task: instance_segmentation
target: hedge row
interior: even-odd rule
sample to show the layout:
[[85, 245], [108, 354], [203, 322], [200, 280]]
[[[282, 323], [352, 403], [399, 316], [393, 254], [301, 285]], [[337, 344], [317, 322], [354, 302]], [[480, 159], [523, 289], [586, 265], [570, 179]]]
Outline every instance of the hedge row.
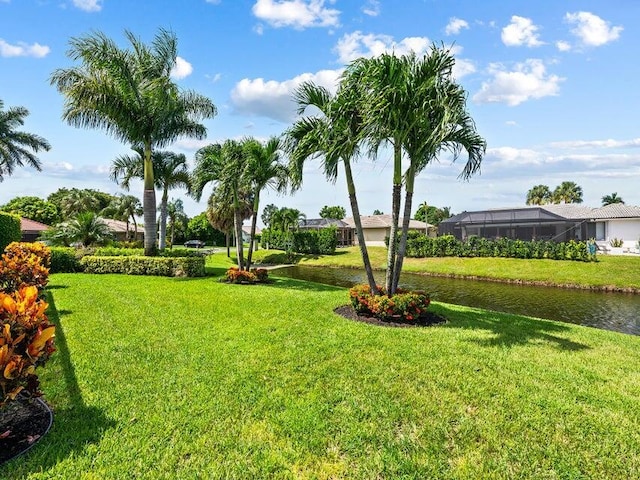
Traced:
[[330, 227], [317, 230], [302, 230], [294, 232], [285, 232], [277, 230], [266, 229], [261, 232], [261, 244], [262, 248], [290, 250], [296, 253], [309, 254], [324, 254], [329, 255], [335, 253], [337, 245], [337, 231], [335, 227]]
[[19, 216], [10, 213], [0, 212], [0, 254], [11, 242], [20, 242], [22, 234], [21, 231], [21, 220]]
[[127, 256], [114, 256], [110, 257], [90, 256], [85, 256], [80, 260], [80, 264], [84, 272], [98, 274], [116, 273], [134, 275], [177, 276], [196, 277], [205, 276], [205, 261], [204, 257], [177, 257], [173, 258], [161, 257]]
[[415, 258], [456, 256], [461, 257], [495, 257], [533, 259], [545, 259], [583, 261], [596, 261], [596, 254], [590, 254], [587, 242], [582, 241], [556, 242], [543, 240], [533, 241], [527, 241], [504, 238], [493, 240], [473, 236], [465, 241], [460, 241], [451, 235], [447, 235], [431, 238], [417, 232], [409, 232], [406, 256]]

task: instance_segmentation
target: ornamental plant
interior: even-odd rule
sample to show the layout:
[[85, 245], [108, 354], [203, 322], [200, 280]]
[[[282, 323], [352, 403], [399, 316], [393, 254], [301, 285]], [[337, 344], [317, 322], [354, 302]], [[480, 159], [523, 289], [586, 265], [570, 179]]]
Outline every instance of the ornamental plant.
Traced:
[[13, 242], [6, 247], [5, 252], [0, 258], [0, 291], [7, 293], [16, 291], [26, 286], [35, 286], [38, 290], [42, 290], [48, 282], [49, 267], [51, 262], [51, 251], [47, 246], [37, 243], [27, 243]]
[[356, 285], [349, 290], [350, 301], [355, 311], [360, 314], [373, 316], [384, 321], [389, 321], [393, 319], [400, 319], [401, 321], [414, 322], [426, 311], [430, 303], [430, 297], [424, 292], [419, 291], [411, 292], [398, 289], [394, 295], [390, 297], [386, 295], [383, 288], [378, 286], [381, 294], [377, 295], [372, 294], [369, 285]]
[[20, 392], [25, 391], [31, 396], [40, 396], [39, 382], [35, 371], [37, 367], [44, 365], [54, 351], [54, 344], [55, 326], [49, 324], [48, 319], [45, 313], [48, 305], [44, 300], [38, 298], [38, 288], [34, 286], [25, 286], [14, 292], [8, 293], [0, 293], [0, 409], [15, 398]]
[[265, 269], [251, 269], [251, 271], [240, 270], [235, 266], [228, 269], [225, 274], [225, 281], [228, 283], [247, 283], [251, 284], [256, 283], [265, 283], [268, 279], [268, 271]]

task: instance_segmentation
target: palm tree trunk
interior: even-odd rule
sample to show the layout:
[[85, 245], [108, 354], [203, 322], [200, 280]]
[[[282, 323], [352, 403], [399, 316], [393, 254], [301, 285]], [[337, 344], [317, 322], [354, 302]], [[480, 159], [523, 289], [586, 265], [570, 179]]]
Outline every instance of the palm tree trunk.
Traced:
[[156, 239], [157, 232], [156, 225], [156, 197], [154, 185], [154, 177], [153, 166], [151, 158], [151, 144], [146, 140], [144, 150], [144, 190], [143, 194], [144, 226], [145, 231], [144, 242], [144, 252], [145, 256], [154, 256], [157, 254]]
[[166, 229], [167, 215], [168, 193], [168, 188], [164, 187], [163, 194], [160, 206], [160, 229], [159, 248], [161, 251], [165, 249], [166, 245]]
[[225, 234], [226, 243], [227, 255], [228, 259], [230, 256], [230, 234], [228, 230]]
[[385, 286], [387, 295], [392, 296], [395, 292], [393, 286], [394, 272], [397, 247], [396, 241], [398, 228], [399, 216], [401, 197], [402, 180], [401, 161], [401, 144], [397, 139], [394, 143], [394, 172], [392, 198], [392, 224], [390, 229]]
[[137, 222], [135, 218], [135, 215], [132, 214], [131, 219], [133, 220], [134, 230], [134, 236], [133, 240], [136, 241], [137, 241], [137, 235], [138, 231], [137, 226]]
[[170, 249], [172, 250], [172, 247], [174, 243], [175, 224], [175, 218], [171, 223], [171, 235], [170, 233], [171, 241], [171, 245]]
[[359, 246], [369, 286], [373, 295], [378, 295], [379, 291], [374, 277], [365, 241], [361, 220], [354, 182], [349, 161], [344, 161], [345, 171], [350, 203], [351, 205], [352, 213], [356, 227], [356, 232], [358, 239]]
[[252, 256], [254, 245], [257, 219], [259, 204], [259, 190], [255, 195], [253, 209], [251, 228], [249, 247], [249, 250], [247, 256], [247, 264], [246, 269], [250, 270], [252, 262]]
[[235, 228], [236, 242], [237, 262], [239, 270], [244, 270], [243, 246], [242, 231], [242, 220], [237, 195], [234, 194], [234, 224]]
[[126, 221], [126, 228], [125, 241], [130, 241], [130, 226], [129, 217], [127, 214]]
[[401, 272], [402, 270], [404, 257], [406, 253], [406, 249], [411, 212], [414, 186], [415, 174], [413, 167], [409, 167], [406, 177], [406, 186], [404, 210], [402, 228], [399, 246], [397, 253], [394, 271], [393, 285], [392, 287], [394, 292], [397, 290]]

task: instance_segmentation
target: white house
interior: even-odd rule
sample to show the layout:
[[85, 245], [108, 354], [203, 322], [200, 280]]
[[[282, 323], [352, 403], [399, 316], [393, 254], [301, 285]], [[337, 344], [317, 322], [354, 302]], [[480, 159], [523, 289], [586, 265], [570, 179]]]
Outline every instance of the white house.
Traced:
[[[369, 246], [385, 246], [385, 238], [389, 236], [392, 223], [392, 216], [387, 214], [382, 215], [360, 216], [366, 245]], [[431, 231], [433, 226], [424, 222], [411, 219], [409, 225], [409, 230], [415, 230], [423, 232]], [[355, 229], [355, 223], [353, 217], [344, 218], [344, 222], [348, 224], [351, 228]], [[357, 236], [354, 231], [354, 243], [357, 244]], [[402, 226], [402, 217], [399, 221], [399, 226]]]

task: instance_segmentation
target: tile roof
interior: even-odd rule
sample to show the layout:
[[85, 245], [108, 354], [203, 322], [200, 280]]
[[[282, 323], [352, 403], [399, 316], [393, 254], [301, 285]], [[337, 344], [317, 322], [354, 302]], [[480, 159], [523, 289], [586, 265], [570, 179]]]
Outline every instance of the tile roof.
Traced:
[[[102, 219], [107, 225], [112, 232], [116, 233], [120, 232], [121, 233], [126, 233], [127, 229], [127, 223], [123, 221], [113, 219], [103, 218]], [[133, 232], [135, 230], [135, 226], [130, 221], [129, 228], [129, 232]], [[138, 230], [145, 228], [143, 225], [138, 223]]]
[[41, 232], [46, 230], [50, 227], [45, 224], [29, 219], [21, 217], [21, 232]]
[[620, 204], [612, 204], [595, 209], [592, 214], [592, 218], [597, 219], [636, 218], [640, 218], [640, 206], [635, 206]]
[[[382, 214], [382, 215], [360, 216], [363, 229], [378, 228], [390, 228], [392, 223], [392, 216], [389, 214]], [[426, 225], [425, 222], [412, 219], [410, 219], [409, 226], [410, 229], [425, 229]], [[353, 217], [348, 217], [343, 220], [352, 227], [355, 228], [355, 223]], [[399, 220], [399, 225], [402, 225], [402, 217]]]

